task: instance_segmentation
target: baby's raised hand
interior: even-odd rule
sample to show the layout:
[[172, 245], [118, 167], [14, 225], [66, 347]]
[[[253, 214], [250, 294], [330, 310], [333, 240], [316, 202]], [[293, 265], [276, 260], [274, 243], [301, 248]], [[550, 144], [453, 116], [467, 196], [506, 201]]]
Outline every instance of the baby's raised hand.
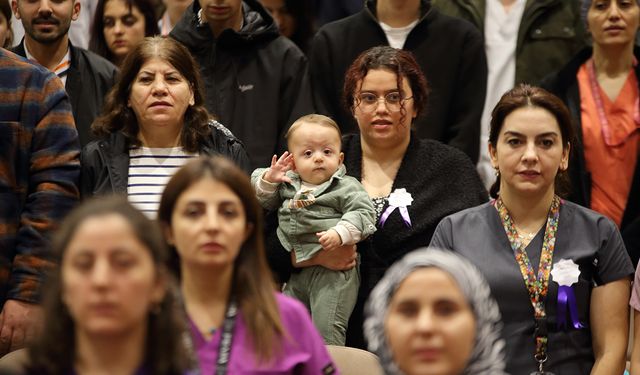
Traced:
[[293, 169], [293, 155], [286, 151], [278, 159], [277, 155], [273, 155], [270, 167], [263, 176], [263, 179], [270, 183], [277, 183], [286, 182], [291, 183], [291, 179], [286, 176], [286, 172]]
[[323, 249], [328, 250], [332, 250], [342, 245], [342, 241], [337, 231], [331, 229], [329, 230], [316, 233], [319, 239], [320, 244], [322, 245]]

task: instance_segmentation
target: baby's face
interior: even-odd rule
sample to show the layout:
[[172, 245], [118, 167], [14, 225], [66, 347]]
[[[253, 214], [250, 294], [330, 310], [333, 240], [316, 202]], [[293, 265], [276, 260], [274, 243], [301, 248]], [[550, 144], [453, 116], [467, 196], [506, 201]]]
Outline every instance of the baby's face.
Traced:
[[318, 185], [328, 180], [337, 170], [342, 163], [343, 159], [343, 155], [340, 149], [341, 143], [339, 133], [334, 129], [330, 127], [313, 123], [304, 123], [289, 136], [289, 151], [293, 156], [296, 171], [300, 176], [303, 181], [311, 184]]

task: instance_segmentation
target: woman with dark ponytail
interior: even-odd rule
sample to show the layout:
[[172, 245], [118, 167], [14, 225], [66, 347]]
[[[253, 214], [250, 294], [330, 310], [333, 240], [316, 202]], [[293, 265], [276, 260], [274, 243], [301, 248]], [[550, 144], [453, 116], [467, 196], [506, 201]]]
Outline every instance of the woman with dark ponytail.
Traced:
[[573, 129], [570, 116], [562, 101], [545, 90], [527, 85], [520, 85], [504, 94], [492, 112], [489, 153], [499, 179], [490, 191], [494, 201], [448, 216], [439, 223], [430, 245], [459, 252], [477, 266], [487, 279], [500, 308], [504, 325], [502, 333], [506, 343], [507, 374], [549, 373], [558, 374], [620, 374], [624, 371], [629, 325], [630, 276], [634, 270], [617, 227], [610, 219], [561, 198], [564, 175], [568, 167], [573, 137]]

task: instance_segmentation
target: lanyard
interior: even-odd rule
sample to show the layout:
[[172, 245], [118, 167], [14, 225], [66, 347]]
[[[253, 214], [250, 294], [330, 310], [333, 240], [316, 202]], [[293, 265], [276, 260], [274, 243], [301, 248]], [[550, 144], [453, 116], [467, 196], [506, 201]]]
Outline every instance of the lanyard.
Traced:
[[225, 319], [223, 323], [223, 329], [217, 357], [216, 371], [215, 375], [225, 375], [227, 372], [234, 332], [233, 333], [237, 315], [237, 307], [235, 299], [231, 299], [227, 308], [225, 315]]
[[[232, 298], [227, 307], [223, 324], [223, 329], [218, 350], [218, 353], [214, 375], [226, 375], [228, 367], [234, 334], [234, 329], [238, 310], [236, 301]], [[189, 337], [190, 343], [188, 343], [190, 348], [194, 363], [198, 364], [197, 356], [194, 349], [193, 341], [190, 334]], [[199, 365], [196, 374], [200, 375]]]
[[[611, 128], [604, 109], [603, 100], [600, 91], [600, 87], [598, 83], [593, 59], [590, 59], [587, 63], [587, 73], [591, 89], [592, 96], [595, 102], [602, 133], [604, 141], [607, 146], [616, 146], [620, 143], [615, 143], [611, 138]], [[634, 107], [633, 118], [637, 125], [640, 121], [640, 97], [635, 99]], [[634, 67], [637, 63], [634, 58]]]
[[514, 223], [506, 207], [499, 197], [495, 202], [495, 206], [498, 212], [518, 264], [534, 310], [536, 351], [534, 357], [542, 371], [542, 364], [547, 360], [547, 348], [548, 336], [546, 320], [545, 301], [547, 293], [558, 225], [561, 200], [558, 196], [554, 196], [547, 219], [537, 278], [525, 249], [526, 247], [519, 237]]

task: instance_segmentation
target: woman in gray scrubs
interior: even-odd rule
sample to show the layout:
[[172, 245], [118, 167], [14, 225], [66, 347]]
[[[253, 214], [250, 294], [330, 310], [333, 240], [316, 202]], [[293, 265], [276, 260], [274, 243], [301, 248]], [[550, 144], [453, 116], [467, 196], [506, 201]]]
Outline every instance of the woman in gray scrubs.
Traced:
[[621, 374], [624, 369], [628, 335], [628, 302], [630, 294], [630, 279], [633, 269], [618, 230], [613, 222], [600, 214], [559, 198], [561, 184], [567, 168], [573, 131], [569, 113], [560, 100], [542, 89], [521, 84], [505, 94], [493, 110], [489, 140], [489, 153], [498, 178], [491, 190], [493, 201], [449, 216], [441, 221], [431, 241], [431, 246], [451, 249], [468, 258], [483, 272], [499, 305], [504, 322], [503, 337], [506, 342], [507, 373], [528, 374], [543, 371], [557, 374]]

